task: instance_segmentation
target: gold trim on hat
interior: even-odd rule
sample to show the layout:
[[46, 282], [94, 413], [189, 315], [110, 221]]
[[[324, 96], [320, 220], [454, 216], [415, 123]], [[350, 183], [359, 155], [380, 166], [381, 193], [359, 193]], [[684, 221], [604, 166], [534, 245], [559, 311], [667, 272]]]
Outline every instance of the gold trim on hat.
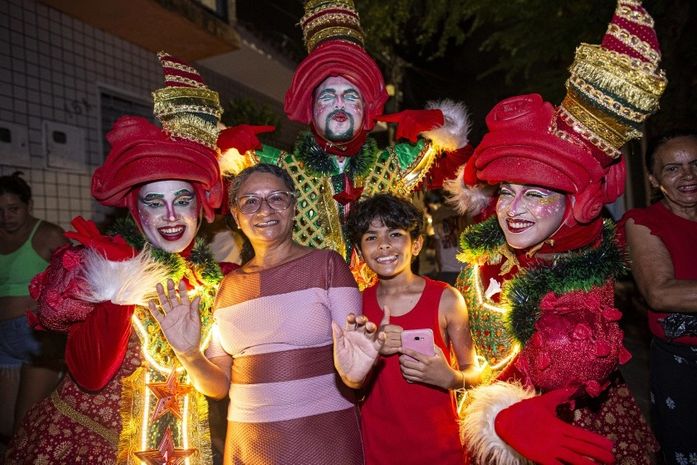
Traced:
[[641, 3], [639, 2], [629, 2], [625, 1], [616, 8], [615, 14], [624, 19], [635, 23], [644, 26], [652, 28], [654, 27], [654, 21], [652, 17], [647, 13], [630, 8], [624, 4], [632, 3], [640, 7]]
[[[209, 114], [219, 119], [224, 111], [220, 105], [218, 93], [207, 88], [167, 87], [152, 92], [154, 103], [154, 107], [153, 112], [156, 117], [164, 116], [184, 112], [199, 112]], [[178, 102], [182, 99], [195, 99], [201, 102], [197, 104]]]
[[643, 112], [636, 111], [617, 100], [609, 94], [602, 90], [597, 89], [577, 75], [572, 75], [566, 84], [571, 83], [575, 89], [598, 104], [603, 107], [609, 112], [611, 112], [636, 123], [642, 123], [645, 119], [647, 115]]
[[641, 132], [620, 124], [610, 115], [604, 115], [600, 112], [591, 112], [586, 106], [574, 99], [570, 92], [566, 96], [558, 112], [572, 128], [580, 135], [607, 154], [614, 158], [620, 147], [633, 138], [641, 137]]
[[313, 34], [311, 38], [307, 40], [307, 47], [308, 51], [312, 51], [319, 43], [330, 38], [335, 37], [339, 40], [346, 36], [354, 38], [359, 42], [362, 47], [363, 43], [363, 33], [352, 28], [341, 26], [335, 26], [324, 29]]
[[628, 47], [650, 60], [654, 64], [658, 63], [661, 57], [659, 52], [653, 48], [646, 42], [637, 36], [631, 34], [626, 30], [613, 23], [609, 25], [607, 32], [610, 35], [614, 37]]
[[576, 50], [575, 61], [570, 69], [572, 73], [580, 75], [587, 81], [598, 87], [606, 88], [616, 95], [620, 96], [636, 107], [652, 111], [658, 108], [658, 101], [668, 83], [662, 69], [657, 71], [656, 67], [637, 59], [633, 59], [625, 55], [604, 49], [597, 45], [581, 44]]
[[348, 14], [340, 13], [328, 14], [320, 15], [303, 25], [304, 33], [304, 38], [307, 42], [307, 36], [315, 33], [315, 30], [326, 24], [337, 23], [337, 26], [342, 26], [352, 28], [356, 30], [360, 30], [360, 23], [357, 17]]
[[162, 120], [162, 126], [166, 133], [171, 136], [191, 141], [205, 146], [214, 151], [217, 151], [217, 141], [218, 129], [216, 125], [208, 122], [201, 118], [193, 115], [185, 114], [166, 120]]
[[[611, 158], [613, 159], [617, 159], [621, 156], [621, 152], [611, 144], [597, 135], [587, 128], [562, 106], [559, 109], [558, 114], [559, 118], [572, 128], [576, 135], [588, 142]], [[574, 141], [574, 139], [563, 131], [558, 130], [554, 133], [563, 139]]]
[[[172, 68], [184, 72], [195, 75], [200, 77], [200, 75], [196, 69], [188, 65], [166, 59], [167, 58], [160, 58], [163, 68]], [[205, 87], [205, 85], [201, 82], [197, 82], [198, 87]], [[165, 73], [167, 78], [167, 73]]]

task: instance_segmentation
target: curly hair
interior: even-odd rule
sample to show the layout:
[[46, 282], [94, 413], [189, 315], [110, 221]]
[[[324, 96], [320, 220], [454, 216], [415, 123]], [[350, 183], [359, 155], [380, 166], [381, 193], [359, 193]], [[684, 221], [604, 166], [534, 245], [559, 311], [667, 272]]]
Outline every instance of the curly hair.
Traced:
[[0, 176], [0, 195], [7, 194], [12, 194], [17, 195], [23, 204], [28, 204], [32, 197], [31, 189], [29, 185], [21, 176], [24, 173], [18, 170], [11, 175], [7, 176]]
[[358, 203], [351, 208], [346, 227], [350, 239], [353, 244], [359, 245], [363, 234], [369, 230], [372, 221], [379, 219], [387, 228], [407, 230], [413, 240], [417, 239], [422, 233], [424, 226], [424, 216], [421, 210], [408, 201], [390, 194], [377, 194]]

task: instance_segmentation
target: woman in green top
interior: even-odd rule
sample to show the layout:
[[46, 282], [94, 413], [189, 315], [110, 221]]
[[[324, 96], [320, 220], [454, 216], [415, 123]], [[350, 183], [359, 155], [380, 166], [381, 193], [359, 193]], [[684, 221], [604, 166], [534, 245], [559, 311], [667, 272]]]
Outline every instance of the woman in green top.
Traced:
[[[51, 357], [48, 348], [54, 335], [44, 334], [39, 338], [28, 325], [26, 313], [36, 305], [30, 296], [28, 286], [33, 276], [44, 270], [53, 251], [68, 242], [59, 226], [35, 218], [32, 214], [33, 204], [30, 185], [20, 176], [22, 172], [16, 172], [9, 176], [0, 176], [0, 441], [4, 442], [12, 433], [15, 421], [20, 419], [31, 405], [49, 393], [59, 380], [60, 367], [58, 361], [59, 356]], [[54, 351], [57, 355], [63, 351]]]

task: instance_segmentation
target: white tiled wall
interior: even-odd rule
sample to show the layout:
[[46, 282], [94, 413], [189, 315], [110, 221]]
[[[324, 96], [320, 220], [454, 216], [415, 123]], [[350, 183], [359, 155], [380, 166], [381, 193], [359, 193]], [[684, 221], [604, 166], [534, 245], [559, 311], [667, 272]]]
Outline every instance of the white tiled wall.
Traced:
[[[29, 137], [29, 159], [22, 163], [24, 167], [9, 165], [0, 160], [0, 173], [6, 175], [18, 170], [22, 170], [33, 191], [35, 216], [67, 227], [71, 218], [77, 215], [92, 217], [94, 208], [90, 193], [90, 184], [92, 171], [103, 162], [99, 107], [99, 91], [102, 86], [148, 101], [150, 91], [161, 85], [161, 68], [152, 53], [85, 24], [43, 4], [29, 0], [5, 0], [0, 3], [0, 120], [28, 127]], [[42, 121], [53, 121], [82, 128], [86, 132], [84, 167], [76, 173], [52, 169], [48, 165], [43, 142]]]
[[[96, 209], [90, 194], [91, 173], [103, 162], [102, 134], [100, 108], [100, 89], [108, 89], [110, 93], [122, 94], [144, 102], [150, 102], [150, 91], [163, 86], [162, 71], [154, 53], [99, 30], [34, 0], [1, 0], [0, 5], [0, 120], [27, 127], [29, 137], [29, 159], [20, 167], [0, 159], [0, 174], [5, 175], [21, 169], [34, 191], [35, 216], [67, 227], [71, 218], [79, 214], [101, 222], [103, 209]], [[80, 127], [86, 132], [84, 167], [80, 171], [66, 172], [49, 166], [43, 142], [42, 124], [45, 120]], [[210, 86], [221, 93], [221, 99], [243, 96], [255, 98], [259, 95], [225, 77], [201, 70]]]

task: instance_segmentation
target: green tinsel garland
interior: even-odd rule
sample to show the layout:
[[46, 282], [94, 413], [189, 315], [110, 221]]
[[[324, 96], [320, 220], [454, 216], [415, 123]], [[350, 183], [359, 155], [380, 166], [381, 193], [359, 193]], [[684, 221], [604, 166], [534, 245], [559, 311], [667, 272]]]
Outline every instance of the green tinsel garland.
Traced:
[[494, 254], [498, 254], [498, 250], [505, 245], [505, 237], [499, 225], [496, 216], [492, 217], [482, 222], [470, 225], [463, 232], [460, 237], [460, 248], [467, 257], [482, 257], [488, 259]]
[[[332, 157], [335, 156], [328, 153], [321, 148], [314, 139], [314, 135], [310, 132], [305, 132], [300, 137], [296, 144], [294, 152], [298, 160], [303, 162], [305, 168], [309, 174], [317, 177], [326, 176], [330, 176], [335, 173], [336, 167]], [[364, 177], [369, 173], [376, 161], [378, 154], [377, 142], [374, 139], [368, 138], [358, 154], [348, 159], [347, 165], [344, 171], [352, 180], [358, 177]]]
[[[530, 339], [534, 332], [534, 326], [540, 314], [539, 304], [544, 296], [551, 291], [558, 295], [577, 290], [587, 291], [621, 275], [627, 271], [626, 257], [622, 249], [615, 241], [615, 227], [610, 221], [606, 221], [603, 227], [601, 244], [595, 248], [589, 248], [563, 255], [549, 265], [523, 269], [513, 278], [503, 283], [501, 306], [511, 309], [507, 316], [507, 323], [514, 338], [523, 345]], [[470, 227], [463, 232], [460, 242], [464, 253], [476, 258], [487, 258], [495, 255], [505, 244], [505, 238], [494, 216], [486, 221]]]

